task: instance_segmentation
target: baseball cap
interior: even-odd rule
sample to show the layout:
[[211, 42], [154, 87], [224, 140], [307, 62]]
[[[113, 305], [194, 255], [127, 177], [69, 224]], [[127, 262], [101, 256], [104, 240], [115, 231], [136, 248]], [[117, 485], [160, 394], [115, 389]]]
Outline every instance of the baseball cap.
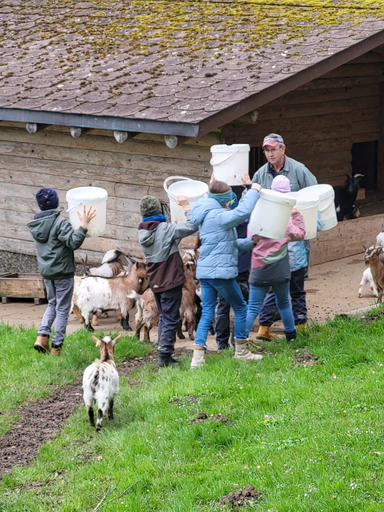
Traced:
[[263, 141], [262, 147], [265, 147], [263, 146], [268, 145], [274, 147], [278, 144], [284, 144], [284, 141], [281, 135], [275, 133], [271, 133], [265, 137]]

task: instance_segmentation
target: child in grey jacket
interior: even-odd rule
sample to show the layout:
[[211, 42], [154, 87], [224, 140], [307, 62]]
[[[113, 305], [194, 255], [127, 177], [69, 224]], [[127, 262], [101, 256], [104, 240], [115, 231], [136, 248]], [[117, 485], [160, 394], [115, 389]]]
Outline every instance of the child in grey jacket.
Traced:
[[[179, 311], [181, 303], [183, 285], [186, 281], [183, 263], [178, 248], [181, 239], [196, 232], [199, 228], [188, 220], [189, 212], [187, 216], [187, 223], [168, 223], [162, 212], [161, 202], [154, 196], [145, 196], [140, 202], [140, 211], [143, 219], [138, 228], [138, 237], [146, 259], [146, 268], [150, 287], [154, 293], [155, 298], [160, 314], [158, 332], [158, 367], [164, 367], [177, 364], [177, 362], [172, 356], [176, 339], [176, 334], [180, 320], [180, 315]], [[184, 196], [178, 196], [178, 203], [188, 212], [190, 208], [188, 201]]]
[[[34, 239], [37, 252], [38, 269], [44, 279], [48, 302], [48, 307], [43, 316], [34, 347], [39, 352], [60, 356], [66, 331], [74, 284], [75, 264], [74, 251], [81, 246], [86, 236], [88, 223], [97, 214], [93, 207], [83, 208], [83, 214], [78, 214], [80, 221], [80, 229], [74, 230], [68, 220], [60, 216], [58, 195], [54, 189], [41, 188], [36, 194], [36, 198], [40, 211], [27, 226]], [[49, 340], [52, 326], [55, 321], [55, 332], [52, 338], [52, 348], [49, 347]]]

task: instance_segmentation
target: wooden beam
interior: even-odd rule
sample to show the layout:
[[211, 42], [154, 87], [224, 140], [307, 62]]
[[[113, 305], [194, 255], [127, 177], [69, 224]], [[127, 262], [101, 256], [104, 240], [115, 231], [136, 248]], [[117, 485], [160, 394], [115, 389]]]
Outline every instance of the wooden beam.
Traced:
[[181, 137], [170, 135], [165, 135], [164, 138], [165, 143], [169, 149], [174, 149], [179, 145], [185, 142], [185, 141], [189, 139], [186, 137]]
[[138, 136], [139, 132], [118, 131], [116, 129], [113, 133], [115, 139], [118, 143], [122, 143], [126, 141], [128, 139], [132, 139]]
[[37, 132], [45, 129], [45, 128], [50, 125], [44, 124], [30, 123], [26, 123], [26, 129], [28, 133], [33, 134], [37, 133]]
[[73, 138], [78, 138], [83, 134], [84, 134], [90, 130], [86, 128], [76, 127], [70, 127], [70, 133]]

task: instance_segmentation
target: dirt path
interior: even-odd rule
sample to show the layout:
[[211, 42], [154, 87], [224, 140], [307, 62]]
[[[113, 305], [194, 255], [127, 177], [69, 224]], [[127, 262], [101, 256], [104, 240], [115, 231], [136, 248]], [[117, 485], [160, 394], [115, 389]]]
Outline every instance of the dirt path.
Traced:
[[[50, 397], [41, 399], [36, 402], [27, 404], [17, 411], [11, 411], [17, 413], [19, 417], [18, 421], [11, 426], [11, 430], [3, 435], [0, 439], [0, 475], [17, 465], [23, 465], [27, 464], [36, 457], [39, 447], [46, 441], [58, 435], [65, 423], [78, 407], [83, 406], [82, 391], [82, 383], [73, 384], [58, 388]], [[136, 358], [118, 366], [119, 375], [129, 376], [136, 369], [156, 361], [156, 354], [151, 354], [144, 358]]]

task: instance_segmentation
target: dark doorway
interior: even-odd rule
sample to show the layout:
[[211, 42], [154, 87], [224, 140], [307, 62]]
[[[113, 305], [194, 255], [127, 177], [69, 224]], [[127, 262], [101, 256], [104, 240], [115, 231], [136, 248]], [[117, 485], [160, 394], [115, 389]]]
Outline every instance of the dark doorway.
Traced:
[[262, 147], [251, 147], [249, 157], [249, 174], [251, 179], [259, 168], [267, 162]]
[[356, 143], [352, 145], [352, 174], [362, 174], [365, 176], [360, 181], [360, 187], [370, 191], [377, 190], [377, 181], [378, 159], [378, 141], [370, 141], [372, 142]]

